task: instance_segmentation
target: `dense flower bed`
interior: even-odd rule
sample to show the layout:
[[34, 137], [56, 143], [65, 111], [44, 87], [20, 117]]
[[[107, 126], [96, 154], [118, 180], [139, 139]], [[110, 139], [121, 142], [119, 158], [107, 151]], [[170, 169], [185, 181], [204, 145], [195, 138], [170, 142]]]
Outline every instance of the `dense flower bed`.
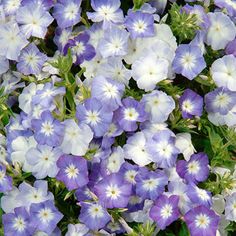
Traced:
[[165, 0], [54, 0], [0, 0], [0, 217], [0, 235], [13, 236], [51, 236], [118, 235], [141, 236], [175, 236], [214, 236], [235, 235], [236, 231], [236, 67], [236, 2], [232, 0], [169, 1]]

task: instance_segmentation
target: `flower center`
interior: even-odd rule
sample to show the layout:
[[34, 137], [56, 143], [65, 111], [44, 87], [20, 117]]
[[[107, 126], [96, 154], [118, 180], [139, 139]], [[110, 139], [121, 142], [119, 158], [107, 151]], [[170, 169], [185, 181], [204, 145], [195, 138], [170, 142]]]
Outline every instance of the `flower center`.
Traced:
[[41, 132], [45, 134], [47, 136], [48, 136], [52, 135], [54, 131], [54, 127], [52, 123], [48, 121], [44, 121], [46, 122], [43, 122], [41, 128]]
[[210, 220], [208, 216], [204, 214], [200, 214], [196, 216], [195, 223], [196, 227], [200, 228], [205, 229], [209, 226], [210, 222]]
[[20, 217], [18, 217], [14, 219], [13, 228], [18, 231], [20, 232], [24, 231], [24, 230], [26, 227], [26, 223], [23, 218], [19, 216]]
[[65, 170], [65, 172], [68, 178], [71, 179], [72, 178], [76, 178], [79, 172], [78, 168], [77, 168], [72, 164], [70, 164]]
[[170, 204], [166, 204], [161, 210], [160, 215], [161, 213], [162, 218], [166, 218], [165, 219], [170, 217], [172, 215], [173, 209], [171, 205]]
[[188, 171], [190, 174], [197, 174], [200, 169], [199, 164], [197, 161], [193, 161], [191, 162], [187, 165]]
[[124, 117], [126, 120], [135, 121], [136, 121], [139, 115], [139, 113], [134, 109], [136, 108], [126, 108], [124, 111]]

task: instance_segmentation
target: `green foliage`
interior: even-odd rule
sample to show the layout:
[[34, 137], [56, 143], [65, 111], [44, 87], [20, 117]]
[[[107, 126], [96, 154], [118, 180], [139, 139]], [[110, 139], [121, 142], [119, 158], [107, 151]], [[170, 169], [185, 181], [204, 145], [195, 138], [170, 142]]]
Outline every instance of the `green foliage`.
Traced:
[[170, 10], [169, 9], [170, 19], [170, 26], [174, 34], [174, 35], [178, 37], [180, 43], [187, 40], [192, 40], [194, 37], [197, 29], [198, 31], [200, 28], [197, 24], [197, 16], [194, 14], [189, 14], [184, 11], [182, 11], [181, 6], [180, 6], [175, 3], [173, 3], [173, 4]]
[[147, 223], [143, 224], [139, 224], [136, 226], [134, 226], [134, 231], [131, 233], [127, 234], [127, 236], [151, 236], [155, 235], [154, 233], [156, 229], [156, 228], [155, 224], [148, 221]]
[[137, 10], [141, 8], [144, 3], [148, 1], [149, 0], [133, 0], [134, 8], [134, 10]]

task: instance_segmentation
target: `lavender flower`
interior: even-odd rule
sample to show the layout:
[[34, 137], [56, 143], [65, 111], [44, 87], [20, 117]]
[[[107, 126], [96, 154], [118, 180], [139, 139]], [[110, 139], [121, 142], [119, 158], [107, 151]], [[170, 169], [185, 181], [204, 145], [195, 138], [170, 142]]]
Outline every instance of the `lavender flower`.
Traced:
[[88, 175], [87, 164], [86, 160], [81, 157], [77, 156], [67, 155], [62, 155], [57, 162], [57, 165], [60, 169], [56, 177], [58, 179], [57, 180], [61, 181], [65, 184], [69, 191], [85, 186], [88, 182]]
[[185, 214], [184, 219], [186, 222], [192, 236], [207, 235], [216, 235], [216, 230], [217, 230], [220, 219], [218, 215], [217, 216], [213, 210], [211, 210], [204, 206], [199, 206], [192, 209]]
[[67, 54], [68, 49], [71, 48], [74, 59], [73, 60], [76, 65], [80, 64], [84, 62], [84, 60], [88, 61], [92, 60], [92, 59], [96, 54], [94, 47], [90, 44], [88, 43], [90, 35], [85, 32], [84, 32], [82, 33], [81, 33], [73, 39], [69, 39], [68, 43], [65, 46], [63, 50], [64, 54]]
[[120, 0], [102, 0], [104, 1], [96, 0], [91, 0], [91, 5], [93, 9], [96, 12], [88, 12], [87, 14], [88, 18], [92, 20], [94, 22], [103, 22], [103, 27], [106, 28], [110, 27], [113, 24], [118, 24], [123, 22], [124, 18], [122, 10], [119, 8], [121, 3], [120, 4]]
[[111, 217], [103, 206], [98, 203], [81, 202], [80, 205], [81, 205], [81, 209], [79, 217], [80, 222], [84, 223], [89, 229], [94, 230], [99, 230], [99, 229], [104, 227], [111, 219]]
[[191, 45], [184, 44], [180, 44], [182, 45], [179, 45], [176, 51], [176, 54], [173, 63], [173, 68], [176, 74], [181, 74], [190, 80], [193, 80], [196, 76], [202, 72], [202, 71], [206, 66], [205, 60], [199, 47]]
[[114, 116], [115, 121], [117, 121], [120, 126], [126, 131], [135, 131], [137, 128], [138, 127], [136, 122], [142, 122], [146, 120], [147, 118], [147, 114], [145, 111], [144, 107], [144, 103], [139, 102], [134, 99], [130, 97], [129, 97], [122, 100], [122, 105], [119, 109], [115, 111]]
[[227, 196], [226, 200], [225, 213], [226, 219], [232, 221], [236, 221], [236, 209], [235, 211], [236, 207], [236, 194], [235, 192], [233, 193], [228, 196]]
[[133, 39], [139, 37], [143, 38], [144, 37], [149, 37], [154, 36], [154, 19], [153, 15], [148, 13], [144, 13], [140, 11], [132, 12], [134, 11], [130, 11], [129, 10], [128, 15], [125, 20], [125, 25], [128, 30], [131, 34], [131, 36]]
[[104, 34], [104, 38], [101, 39], [98, 45], [98, 50], [104, 59], [105, 58], [113, 56], [123, 56], [127, 54], [128, 50], [128, 42], [129, 34], [126, 30], [120, 29], [117, 27], [113, 27], [108, 29], [107, 29]]
[[111, 174], [100, 181], [95, 185], [94, 190], [94, 191], [102, 205], [107, 208], [122, 208], [127, 206], [131, 192], [132, 187], [130, 183], [125, 182], [122, 175], [120, 174]]
[[175, 137], [174, 137], [172, 132], [168, 130], [164, 130], [155, 134], [152, 138], [148, 140], [148, 142], [147, 146], [150, 151], [151, 154], [152, 152], [152, 158], [154, 162], [156, 162], [159, 167], [164, 168], [173, 167], [175, 164], [179, 151], [175, 146]]
[[12, 182], [13, 182], [11, 177], [6, 175], [6, 168], [5, 166], [1, 164], [1, 161], [0, 163], [0, 192], [3, 193], [7, 192], [11, 190], [12, 190]]
[[12, 60], [17, 60], [19, 55], [20, 55], [21, 50], [26, 46], [28, 42], [25, 37], [21, 30], [19, 28], [17, 24], [9, 22], [10, 23], [2, 24], [0, 26], [0, 56], [6, 57], [7, 59]]
[[49, 111], [46, 111], [41, 114], [41, 118], [39, 119], [33, 119], [31, 123], [32, 123], [32, 127], [35, 131], [34, 135], [35, 139], [38, 143], [39, 144], [43, 145], [45, 144], [49, 146], [59, 146], [62, 142], [63, 139], [64, 125], [60, 123], [61, 122], [55, 119], [54, 119]]
[[44, 63], [47, 59], [47, 56], [39, 51], [35, 44], [32, 43], [27, 46], [27, 47], [23, 49], [18, 60], [17, 67], [18, 70], [22, 73], [26, 75], [32, 74], [37, 75], [41, 72], [42, 67]]
[[203, 107], [203, 98], [199, 95], [190, 89], [186, 89], [182, 96], [179, 99], [180, 108], [182, 113], [182, 117], [185, 119], [190, 118], [190, 119], [194, 117], [192, 116], [200, 116], [202, 115]]
[[192, 202], [193, 203], [199, 205], [204, 205], [209, 208], [212, 204], [211, 194], [210, 192], [203, 189], [198, 188], [195, 184], [190, 184], [189, 186], [188, 184], [188, 189], [187, 194], [190, 199]]
[[45, 10], [49, 10], [54, 4], [53, 0], [21, 0], [21, 4], [24, 6], [25, 5], [27, 5], [33, 2], [34, 2], [42, 6]]
[[36, 204], [31, 204], [30, 209], [30, 217], [32, 221], [32, 226], [33, 224], [36, 229], [36, 230], [46, 232], [44, 233], [50, 234], [53, 232], [56, 227], [57, 223], [63, 218], [63, 216], [54, 205], [53, 201], [51, 201], [49, 200], [44, 202]]
[[9, 67], [9, 62], [5, 57], [1, 56], [0, 57], [0, 75], [8, 71]]
[[57, 21], [59, 27], [62, 28], [66, 28], [74, 25], [78, 23], [79, 22], [81, 17], [80, 16], [81, 10], [80, 6], [81, 4], [81, 0], [73, 0], [69, 1], [65, 0], [61, 0], [55, 4], [53, 10], [53, 15], [54, 17]]
[[165, 186], [168, 182], [168, 179], [164, 172], [159, 170], [153, 171], [147, 171], [146, 169], [142, 169], [136, 176], [135, 179], [137, 183], [136, 184], [136, 194], [144, 199], [149, 199], [154, 200], [164, 192]]
[[38, 145], [37, 148], [32, 148], [27, 152], [26, 157], [27, 162], [32, 166], [32, 174], [38, 179], [42, 179], [46, 177], [47, 176], [51, 177], [55, 177], [57, 174], [59, 170], [56, 164], [57, 160], [58, 160], [62, 153], [62, 151], [58, 148], [53, 148], [49, 146], [45, 145]]
[[175, 107], [175, 103], [172, 97], [161, 91], [160, 91], [155, 90], [150, 93], [143, 96], [142, 100], [145, 104], [145, 108], [146, 112], [150, 114], [150, 121], [154, 123], [158, 123], [165, 122], [168, 118], [169, 114], [173, 111]]
[[177, 172], [182, 179], [183, 177], [186, 181], [195, 183], [200, 182], [202, 182], [207, 179], [207, 178], [209, 174], [209, 169], [208, 165], [209, 163], [207, 155], [204, 153], [199, 153], [197, 154], [193, 154], [188, 162], [183, 160], [178, 161], [176, 167]]
[[231, 91], [224, 87], [220, 87], [206, 94], [204, 100], [205, 100], [206, 108], [207, 112], [211, 112], [215, 113], [218, 112], [222, 115], [226, 115], [236, 104], [236, 93]]
[[235, 57], [236, 55], [236, 37], [234, 40], [228, 43], [225, 49], [225, 53], [228, 55], [233, 54]]
[[150, 217], [156, 222], [159, 227], [163, 230], [169, 225], [173, 222], [179, 218], [180, 214], [178, 208], [179, 197], [175, 195], [171, 195], [170, 197], [164, 196], [166, 195], [162, 195], [157, 198], [157, 199], [154, 206], [152, 206], [152, 207], [149, 214], [150, 214]]
[[103, 136], [108, 129], [110, 124], [112, 120], [113, 113], [111, 111], [107, 111], [100, 101], [95, 98], [90, 98], [85, 101], [84, 105], [78, 105], [77, 108], [77, 112], [76, 114], [79, 121], [80, 122], [84, 123], [89, 125], [93, 131], [96, 137], [100, 137]]
[[66, 234], [64, 235], [67, 236], [72, 236], [74, 235], [79, 236], [83, 236], [87, 234], [89, 230], [89, 228], [88, 228], [83, 224], [77, 223], [79, 224], [72, 225], [74, 224], [69, 224], [68, 226], [68, 230]]
[[118, 82], [107, 79], [101, 76], [98, 76], [93, 79], [91, 90], [91, 95], [102, 102], [107, 109], [108, 110], [113, 111], [117, 109], [121, 104], [121, 98], [123, 94], [125, 88], [123, 84], [118, 83]]
[[53, 19], [53, 18], [49, 13], [49, 12], [44, 9], [41, 5], [33, 1], [33, 2], [21, 7], [17, 10], [16, 16], [16, 20], [17, 22], [20, 26], [21, 31], [28, 39], [31, 35], [32, 36], [40, 38], [44, 38], [46, 34], [47, 30], [47, 27], [52, 23]]
[[16, 236], [31, 236], [34, 232], [34, 230], [32, 226], [30, 225], [31, 221], [28, 213], [24, 207], [18, 207], [14, 209], [14, 213], [12, 213], [4, 214], [2, 217], [4, 228], [4, 235], [9, 236], [15, 235]]

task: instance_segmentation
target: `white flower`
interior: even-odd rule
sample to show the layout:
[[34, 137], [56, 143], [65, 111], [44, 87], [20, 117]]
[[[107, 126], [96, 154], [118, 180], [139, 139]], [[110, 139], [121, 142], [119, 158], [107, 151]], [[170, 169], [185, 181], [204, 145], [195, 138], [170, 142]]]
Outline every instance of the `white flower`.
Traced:
[[93, 133], [88, 125], [84, 124], [82, 124], [78, 125], [74, 120], [71, 119], [64, 121], [65, 125], [65, 133], [63, 141], [61, 145], [62, 151], [67, 154], [79, 155], [80, 156], [84, 155], [87, 152], [89, 144], [93, 137]]
[[21, 136], [20, 136], [18, 137], [12, 141], [11, 146], [12, 150], [10, 158], [13, 163], [13, 165], [17, 162], [21, 164], [22, 166], [23, 171], [27, 172], [31, 172], [31, 168], [32, 168], [28, 163], [26, 159], [26, 154], [30, 148], [36, 147], [37, 143], [32, 135], [29, 138]]
[[236, 58], [232, 55], [227, 55], [223, 57], [216, 60], [212, 65], [210, 70], [212, 77], [212, 78], [218, 87], [222, 87], [220, 86], [226, 87], [230, 90], [232, 91], [236, 91]]
[[219, 194], [216, 195], [212, 197], [212, 201], [213, 205], [212, 203], [213, 210], [217, 212], [218, 214], [222, 214], [224, 212], [225, 208], [225, 201], [223, 196]]
[[221, 12], [217, 12], [211, 13], [211, 12], [207, 14], [210, 21], [210, 27], [209, 27], [207, 32], [206, 43], [211, 46], [213, 50], [215, 50], [224, 49], [228, 43], [234, 39], [236, 35], [236, 28], [234, 24], [227, 15]]
[[156, 57], [156, 56], [152, 54], [148, 54], [147, 56], [143, 57], [140, 58], [133, 63], [132, 68], [133, 79], [137, 81], [137, 84], [140, 89], [144, 89], [145, 91], [149, 91], [153, 90], [156, 86], [157, 83], [167, 78], [168, 72], [169, 62], [165, 59], [160, 59]]
[[176, 135], [176, 140], [175, 145], [180, 151], [183, 155], [186, 161], [189, 161], [191, 155], [196, 151], [193, 145], [192, 146], [191, 135], [188, 133], [180, 133]]

